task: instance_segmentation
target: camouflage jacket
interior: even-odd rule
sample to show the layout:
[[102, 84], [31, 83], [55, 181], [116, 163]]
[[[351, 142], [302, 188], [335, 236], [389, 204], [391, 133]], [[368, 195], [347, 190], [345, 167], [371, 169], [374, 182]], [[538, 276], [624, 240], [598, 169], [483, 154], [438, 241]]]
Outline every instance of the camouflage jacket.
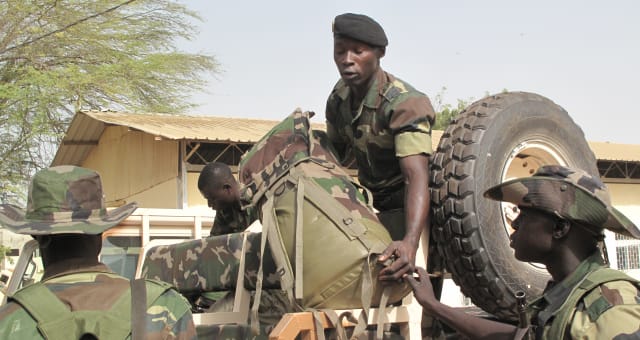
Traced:
[[[72, 311], [109, 310], [120, 297], [130, 289], [130, 280], [112, 273], [105, 265], [101, 264], [96, 266], [67, 271], [61, 274], [48, 278], [42, 282], [58, 299]], [[147, 308], [146, 325], [146, 339], [195, 339], [196, 335], [189, 304], [179, 293], [172, 289], [167, 289]], [[0, 308], [0, 339], [44, 339], [39, 330], [37, 321], [18, 303], [13, 300]]]
[[248, 207], [244, 211], [234, 206], [227, 209], [221, 209], [216, 211], [216, 213], [211, 231], [209, 236], [215, 236], [233, 233], [242, 232], [253, 222], [258, 219], [258, 217], [253, 207]]
[[[572, 315], [564, 332], [564, 338], [581, 339], [616, 339], [623, 335], [632, 335], [636, 339], [640, 334], [640, 293], [637, 287], [631, 281], [617, 280], [606, 282], [587, 292], [576, 289], [583, 282], [589, 279], [591, 274], [604, 267], [600, 252], [597, 252], [582, 262], [572, 274], [562, 281], [556, 284], [550, 282], [543, 296], [533, 301], [529, 306], [532, 313], [532, 325], [536, 325], [536, 339], [550, 339], [555, 336], [549, 335], [553, 324], [567, 308], [572, 309], [570, 316]], [[570, 300], [573, 294], [583, 294], [576, 304], [567, 304], [566, 301]]]
[[327, 133], [343, 165], [348, 165], [354, 156], [358, 170], [360, 183], [371, 190], [374, 196], [374, 203], [379, 202], [390, 194], [403, 189], [403, 178], [397, 158], [418, 154], [432, 154], [431, 127], [435, 118], [434, 110], [427, 96], [415, 89], [405, 82], [380, 69], [375, 76], [375, 80], [358, 109], [352, 112], [352, 99], [349, 87], [340, 79], [327, 100], [326, 113]]

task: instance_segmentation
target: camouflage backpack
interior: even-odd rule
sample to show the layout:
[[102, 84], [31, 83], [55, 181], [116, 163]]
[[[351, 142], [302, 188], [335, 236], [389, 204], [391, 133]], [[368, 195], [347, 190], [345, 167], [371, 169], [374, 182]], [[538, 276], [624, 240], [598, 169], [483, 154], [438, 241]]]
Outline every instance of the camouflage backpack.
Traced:
[[[330, 151], [321, 131], [311, 131], [308, 113], [297, 110], [268, 133], [245, 154], [240, 162], [239, 173], [241, 197], [246, 206], [256, 206], [261, 213], [262, 230], [262, 250], [268, 242], [277, 271], [281, 276], [281, 288], [289, 293], [290, 299], [302, 309], [338, 309], [363, 308], [361, 315], [366, 318], [369, 306], [385, 305], [385, 299], [393, 303], [400, 301], [411, 290], [406, 284], [400, 283], [389, 287], [383, 295], [383, 287], [375, 278], [383, 266], [377, 263], [377, 257], [392, 241], [388, 232], [379, 221], [368, 199], [371, 195], [353, 180], [340, 166]], [[258, 283], [255, 300], [259, 301], [260, 287]], [[257, 275], [258, 281], [263, 276]]]

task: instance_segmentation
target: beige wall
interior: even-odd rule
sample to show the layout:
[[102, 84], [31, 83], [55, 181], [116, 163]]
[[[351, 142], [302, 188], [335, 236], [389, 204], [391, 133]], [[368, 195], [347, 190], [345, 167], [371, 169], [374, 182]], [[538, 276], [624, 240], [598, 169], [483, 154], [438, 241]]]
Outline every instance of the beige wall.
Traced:
[[178, 195], [177, 188], [178, 188], [177, 179], [173, 178], [164, 182], [155, 184], [153, 187], [138, 194], [134, 194], [127, 199], [128, 202], [133, 201], [138, 202], [138, 206], [144, 208], [160, 208], [175, 209], [179, 207], [177, 199]]
[[609, 189], [613, 205], [635, 224], [640, 226], [640, 184], [634, 184], [608, 183], [606, 184]]
[[640, 206], [640, 184], [605, 183], [609, 189], [613, 205], [633, 205]]
[[187, 199], [187, 203], [188, 207], [198, 207], [200, 206], [207, 207], [207, 203], [205, 199], [201, 195], [197, 185], [198, 184], [199, 172], [189, 172], [187, 175], [186, 191]]
[[131, 130], [122, 126], [108, 126], [100, 138], [99, 144], [91, 152], [84, 162], [82, 166], [96, 170], [101, 174], [107, 201], [109, 206], [117, 206], [135, 200], [143, 207], [172, 208], [177, 208], [177, 188], [176, 181], [178, 174], [178, 142], [171, 140], [155, 140], [154, 136], [138, 131]]

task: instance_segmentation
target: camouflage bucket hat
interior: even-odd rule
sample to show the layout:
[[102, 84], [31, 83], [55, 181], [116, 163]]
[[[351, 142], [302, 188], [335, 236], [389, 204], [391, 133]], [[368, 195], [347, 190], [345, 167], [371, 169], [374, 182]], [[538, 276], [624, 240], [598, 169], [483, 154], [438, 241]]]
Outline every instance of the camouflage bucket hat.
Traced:
[[495, 200], [509, 202], [521, 206], [539, 209], [569, 220], [573, 220], [593, 229], [597, 233], [601, 233], [604, 228], [620, 234], [635, 238], [640, 239], [640, 230], [622, 213], [612, 206], [608, 190], [600, 180], [581, 170], [555, 165], [539, 167], [533, 176], [508, 181], [490, 188], [484, 193], [485, 197]]
[[99, 234], [118, 224], [132, 213], [137, 207], [135, 202], [107, 211], [105, 206], [100, 175], [92, 170], [74, 166], [57, 166], [42, 170], [35, 174], [29, 187], [27, 207], [26, 212], [15, 206], [6, 204], [0, 205], [0, 224], [18, 234], [38, 235], [75, 233], [82, 234]]

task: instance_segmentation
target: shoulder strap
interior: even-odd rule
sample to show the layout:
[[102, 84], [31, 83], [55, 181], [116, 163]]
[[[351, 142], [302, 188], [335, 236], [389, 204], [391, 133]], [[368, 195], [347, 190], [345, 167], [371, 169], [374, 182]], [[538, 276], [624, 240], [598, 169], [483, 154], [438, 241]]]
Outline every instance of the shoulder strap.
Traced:
[[57, 319], [70, 313], [69, 308], [53, 293], [40, 282], [37, 282], [26, 287], [16, 292], [10, 299], [21, 305], [38, 323], [45, 322]]
[[[141, 340], [145, 338], [146, 328], [147, 291], [144, 279], [136, 279], [130, 281], [130, 289], [131, 295], [130, 304], [131, 336], [132, 340]], [[123, 303], [113, 307], [121, 308], [126, 310], [126, 304], [123, 300]]]
[[[38, 324], [38, 329], [46, 339], [66, 339], [71, 334], [80, 334], [97, 329], [106, 338], [124, 338], [130, 333], [130, 329], [142, 324], [144, 336], [145, 327], [146, 307], [150, 305], [171, 286], [165, 283], [151, 280], [139, 280], [143, 285], [142, 293], [146, 302], [142, 304], [142, 317], [141, 322], [133, 323], [136, 318], [131, 314], [138, 299], [133, 298], [130, 289], [123, 293], [114, 303], [110, 310], [102, 311], [72, 311], [50, 290], [41, 282], [32, 284], [15, 293], [11, 299], [21, 305], [32, 317]], [[109, 327], [92, 327], [101, 323], [106, 323]], [[86, 321], [79, 324], [76, 319], [83, 319]], [[139, 295], [136, 291], [133, 295]], [[86, 322], [88, 318], [92, 322]]]
[[111, 313], [128, 313], [125, 315], [130, 315], [131, 325], [131, 340], [141, 340], [146, 338], [146, 320], [147, 310], [163, 293], [172, 288], [171, 285], [165, 282], [149, 279], [141, 279], [131, 280], [130, 299], [120, 299], [111, 309]]
[[[43, 283], [36, 283], [17, 292], [12, 299], [21, 305], [32, 317], [37, 322], [39, 332], [47, 339], [67, 339], [71, 337], [79, 337], [87, 332], [103, 338], [123, 339], [130, 334], [129, 315], [129, 309], [118, 309], [117, 312], [85, 310], [72, 311], [51, 291]], [[119, 297], [114, 306], [120, 305], [123, 301], [128, 302], [130, 298], [130, 292], [128, 290]]]
[[[566, 308], [561, 309], [553, 322], [549, 331], [549, 339], [561, 339], [565, 332], [570, 319], [574, 314], [574, 308], [583, 297], [590, 291], [604, 283], [614, 281], [628, 281], [640, 287], [640, 282], [620, 271], [608, 268], [601, 268], [588, 274], [586, 278], [571, 292], [565, 303]], [[545, 325], [539, 325], [543, 327]]]

